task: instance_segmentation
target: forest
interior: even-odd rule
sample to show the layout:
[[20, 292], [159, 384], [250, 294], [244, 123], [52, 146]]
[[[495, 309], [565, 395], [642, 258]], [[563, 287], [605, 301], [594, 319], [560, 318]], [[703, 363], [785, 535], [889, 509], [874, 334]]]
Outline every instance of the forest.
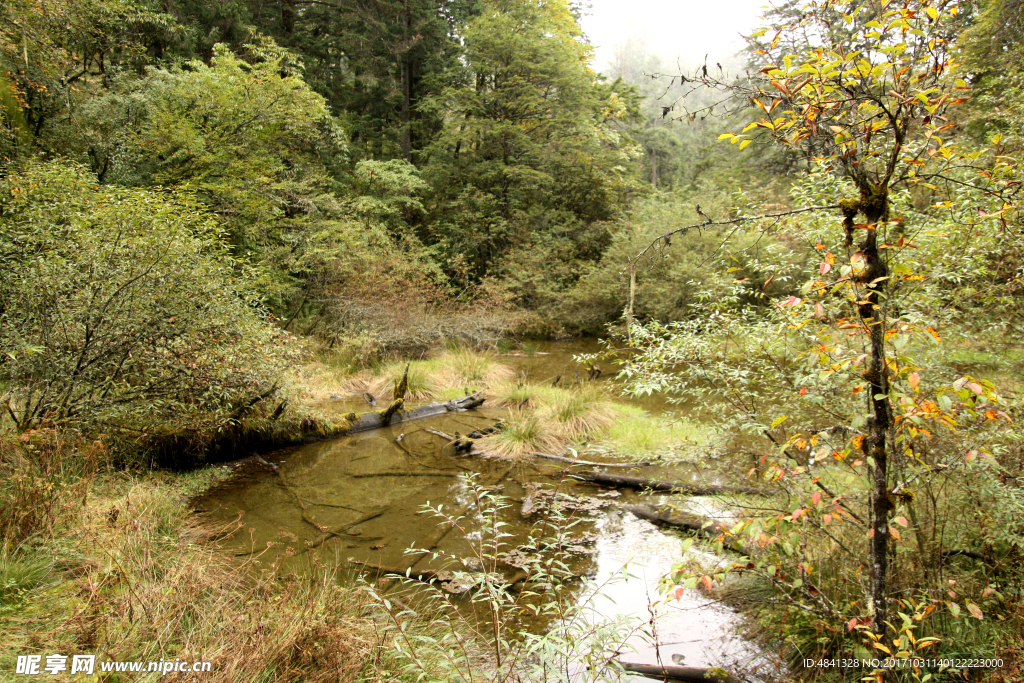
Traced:
[[[0, 0], [0, 680], [205, 681], [732, 681], [1024, 682], [1024, 210], [1024, 4], [1019, 0], [789, 0], [767, 7], [742, 51], [686, 63], [664, 59], [639, 36], [620, 42], [605, 65], [581, 27], [588, 5], [562, 0]], [[637, 617], [593, 606], [636, 577], [605, 572], [607, 546], [666, 548], [640, 566], [657, 577]], [[673, 603], [729, 616], [703, 636], [739, 646], [742, 655], [665, 654]], [[129, 674], [101, 663], [209, 661], [212, 671]], [[96, 670], [71, 670], [74, 655], [96, 655]]]

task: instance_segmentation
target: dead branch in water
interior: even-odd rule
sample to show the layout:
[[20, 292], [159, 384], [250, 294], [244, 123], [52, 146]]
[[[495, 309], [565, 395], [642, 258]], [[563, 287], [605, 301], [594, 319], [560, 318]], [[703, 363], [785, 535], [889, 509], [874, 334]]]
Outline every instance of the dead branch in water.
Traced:
[[728, 485], [700, 484], [645, 479], [598, 472], [573, 474], [568, 475], [576, 480], [618, 488], [628, 488], [638, 490], [647, 490], [670, 493], [682, 493], [696, 496], [730, 494], [767, 495], [766, 491], [758, 488]]

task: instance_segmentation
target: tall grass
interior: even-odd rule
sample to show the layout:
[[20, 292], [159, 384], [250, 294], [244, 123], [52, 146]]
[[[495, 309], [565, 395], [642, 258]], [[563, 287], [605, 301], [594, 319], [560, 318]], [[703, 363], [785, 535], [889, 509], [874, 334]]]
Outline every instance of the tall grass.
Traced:
[[[20, 506], [42, 505], [45, 510], [20, 516], [6, 526], [0, 558], [0, 608], [6, 636], [0, 646], [0, 670], [13, 671], [17, 654], [97, 653], [101, 660], [209, 660], [214, 666], [202, 680], [217, 683], [244, 681], [339, 681], [376, 680], [375, 665], [383, 653], [381, 640], [364, 616], [365, 600], [361, 592], [339, 585], [332, 570], [311, 559], [303, 575], [282, 575], [277, 566], [253, 561], [241, 564], [210, 542], [226, 530], [201, 528], [185, 501], [187, 495], [206, 486], [212, 478], [208, 471], [186, 475], [105, 475], [89, 483], [88, 498], [76, 496], [77, 513], [54, 518], [50, 501], [18, 498]], [[17, 545], [12, 540], [27, 533], [28, 540]], [[8, 443], [5, 453], [17, 446]]]
[[555, 434], [568, 442], [582, 441], [597, 436], [611, 424], [614, 416], [613, 404], [600, 390], [590, 385], [585, 385], [579, 388], [559, 391], [552, 396], [551, 400], [539, 409], [539, 416]]
[[0, 537], [4, 549], [34, 536], [50, 537], [63, 525], [69, 523], [77, 516], [86, 497], [89, 484], [104, 449], [100, 442], [89, 442], [72, 432], [57, 432], [53, 430], [34, 430], [22, 434], [17, 438], [0, 435]]

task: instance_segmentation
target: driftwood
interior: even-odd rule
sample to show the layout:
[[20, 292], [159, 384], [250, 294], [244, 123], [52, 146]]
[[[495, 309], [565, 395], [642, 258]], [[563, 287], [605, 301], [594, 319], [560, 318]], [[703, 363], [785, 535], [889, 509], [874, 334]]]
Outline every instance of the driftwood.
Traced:
[[[659, 526], [673, 528], [684, 529], [711, 539], [727, 536], [728, 527], [714, 520], [694, 515], [677, 512], [660, 511], [650, 506], [642, 505], [623, 505], [623, 509], [627, 510], [639, 518], [649, 521]], [[745, 555], [746, 551], [738, 540], [733, 539], [725, 545], [734, 551]]]
[[346, 523], [332, 530], [327, 530], [308, 544], [310, 549], [318, 547], [330, 538], [338, 536], [342, 534], [353, 535], [359, 535], [346, 533], [354, 527], [381, 516], [387, 511], [388, 507], [386, 506], [375, 511], [366, 514], [354, 521]]
[[636, 664], [614, 660], [611, 666], [621, 668], [622, 670], [649, 678], [665, 681], [676, 681], [684, 683], [738, 683], [737, 679], [721, 668], [703, 668], [666, 665], [658, 665]]
[[529, 455], [540, 458], [547, 459], [572, 465], [581, 466], [621, 468], [652, 466], [658, 463], [650, 461], [644, 461], [629, 463], [602, 463], [570, 458], [569, 457], [543, 453], [539, 452], [531, 452]]
[[463, 472], [447, 472], [443, 471], [435, 472], [420, 472], [395, 471], [391, 472], [364, 473], [349, 475], [353, 478], [399, 477], [452, 477], [459, 476]]
[[619, 488], [627, 488], [639, 490], [648, 490], [671, 493], [681, 493], [698, 496], [706, 495], [735, 494], [766, 495], [765, 491], [751, 487], [706, 484], [702, 485], [679, 482], [663, 481], [616, 475], [599, 472], [594, 473], [572, 474], [568, 476], [581, 481]]
[[477, 407], [484, 402], [481, 391], [459, 399], [455, 399], [442, 403], [433, 403], [408, 410], [401, 409], [401, 405], [396, 406], [398, 399], [389, 405], [385, 410], [358, 415], [351, 413], [346, 417], [351, 424], [348, 429], [348, 433], [358, 433], [397, 424], [443, 415], [450, 412], [460, 412]]
[[[356, 565], [368, 571], [373, 571], [378, 573], [378, 575], [390, 575], [406, 577], [406, 569], [350, 559], [349, 564]], [[409, 570], [408, 577], [420, 581], [427, 582], [439, 578], [439, 574], [444, 578], [444, 570], [437, 571], [428, 569], [415, 571]]]

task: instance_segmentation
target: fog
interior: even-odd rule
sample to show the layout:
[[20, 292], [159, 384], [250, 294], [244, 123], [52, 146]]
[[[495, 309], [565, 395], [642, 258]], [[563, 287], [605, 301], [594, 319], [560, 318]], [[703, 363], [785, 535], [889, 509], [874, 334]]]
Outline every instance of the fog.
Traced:
[[709, 63], [721, 62], [725, 64], [744, 45], [740, 34], [750, 34], [759, 24], [759, 18], [767, 2], [761, 0], [592, 0], [592, 8], [582, 22], [582, 27], [596, 47], [595, 70], [606, 72], [616, 46], [632, 38], [646, 43], [648, 51], [660, 55], [665, 66], [673, 65], [678, 58], [684, 65], [702, 62], [706, 53]]

